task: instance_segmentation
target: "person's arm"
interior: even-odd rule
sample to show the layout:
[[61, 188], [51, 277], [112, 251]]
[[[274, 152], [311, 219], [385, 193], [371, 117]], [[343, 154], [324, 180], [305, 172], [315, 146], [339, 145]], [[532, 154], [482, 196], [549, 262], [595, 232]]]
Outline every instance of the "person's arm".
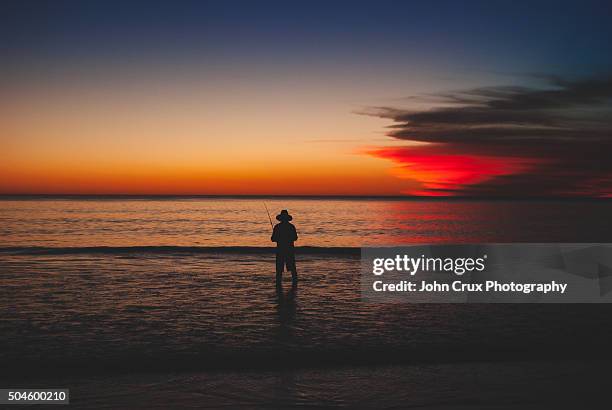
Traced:
[[293, 239], [292, 239], [293, 241], [297, 241], [298, 237], [297, 232], [295, 226], [291, 226], [293, 227], [292, 231], [293, 229]]
[[274, 225], [273, 232], [271, 237], [271, 241], [273, 242], [277, 242], [278, 240], [278, 225], [276, 225], [275, 227]]

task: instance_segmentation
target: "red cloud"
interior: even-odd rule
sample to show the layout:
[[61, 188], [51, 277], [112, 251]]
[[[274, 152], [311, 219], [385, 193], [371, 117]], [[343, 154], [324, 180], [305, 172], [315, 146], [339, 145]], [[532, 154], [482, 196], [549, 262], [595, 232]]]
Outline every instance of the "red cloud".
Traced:
[[424, 190], [405, 192], [409, 194], [420, 195], [459, 195], [471, 185], [478, 184], [496, 177], [525, 173], [537, 162], [534, 158], [504, 157], [485, 155], [447, 153], [438, 145], [430, 145], [422, 147], [387, 147], [370, 150], [369, 154], [379, 158], [389, 159], [397, 164], [396, 172], [399, 177], [416, 180], [422, 184]]

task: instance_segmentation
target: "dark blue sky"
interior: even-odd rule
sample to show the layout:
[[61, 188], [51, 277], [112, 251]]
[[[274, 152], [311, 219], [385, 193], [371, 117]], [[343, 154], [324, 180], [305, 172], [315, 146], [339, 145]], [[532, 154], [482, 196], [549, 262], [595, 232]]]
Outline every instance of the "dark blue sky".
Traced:
[[343, 1], [274, 2], [260, 1], [177, 2], [49, 1], [3, 1], [1, 37], [3, 57], [97, 58], [101, 56], [115, 58], [180, 56], [184, 58], [248, 58], [264, 64], [282, 64], [283, 60], [337, 59], [349, 63], [374, 58], [383, 63], [393, 64], [408, 59], [427, 59], [448, 64], [455, 60], [460, 67], [474, 65], [489, 70], [538, 70], [563, 74], [608, 70], [612, 64], [609, 46], [612, 39], [611, 7], [609, 2], [561, 2], [513, 1], [445, 2], [373, 1], [369, 2]]

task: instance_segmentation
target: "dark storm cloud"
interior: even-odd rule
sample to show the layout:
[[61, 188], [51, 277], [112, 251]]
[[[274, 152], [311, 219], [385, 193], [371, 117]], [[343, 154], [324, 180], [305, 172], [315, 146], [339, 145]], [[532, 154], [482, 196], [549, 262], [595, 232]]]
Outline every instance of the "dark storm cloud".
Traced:
[[611, 135], [612, 123], [610, 116], [610, 104], [612, 100], [612, 77], [608, 78], [569, 82], [551, 78], [550, 89], [535, 89], [523, 87], [487, 87], [439, 95], [439, 102], [447, 106], [425, 111], [411, 111], [388, 107], [374, 107], [367, 113], [394, 120], [396, 124], [392, 127], [391, 136], [402, 139], [437, 142], [448, 140], [469, 140], [523, 138], [543, 139], [582, 138], [608, 139]]
[[592, 196], [611, 195], [612, 189], [612, 76], [570, 81], [550, 76], [546, 80], [546, 86], [541, 88], [517, 87], [486, 87], [436, 95], [439, 107], [433, 109], [416, 111], [390, 107], [376, 107], [368, 110], [367, 114], [394, 120], [388, 135], [396, 139], [434, 143], [434, 148], [445, 154], [480, 155], [531, 159], [534, 165], [528, 172], [494, 177], [480, 183], [461, 187], [459, 194], [478, 195], [581, 195]]

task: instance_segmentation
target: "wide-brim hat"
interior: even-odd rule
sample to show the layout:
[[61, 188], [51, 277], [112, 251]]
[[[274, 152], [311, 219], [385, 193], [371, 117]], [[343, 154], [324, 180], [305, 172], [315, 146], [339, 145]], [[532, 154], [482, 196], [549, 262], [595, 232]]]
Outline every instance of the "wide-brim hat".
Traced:
[[292, 220], [292, 216], [289, 214], [287, 210], [282, 210], [280, 214], [276, 216], [276, 219], [280, 221], [290, 221]]

